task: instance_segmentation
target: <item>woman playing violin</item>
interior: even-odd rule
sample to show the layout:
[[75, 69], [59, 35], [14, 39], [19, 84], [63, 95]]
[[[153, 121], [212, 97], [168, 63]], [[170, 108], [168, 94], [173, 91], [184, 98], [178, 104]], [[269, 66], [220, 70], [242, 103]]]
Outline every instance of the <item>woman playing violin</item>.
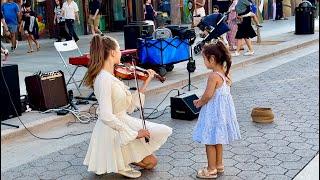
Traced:
[[[133, 112], [136, 107], [140, 106], [139, 96], [138, 92], [131, 94], [128, 87], [121, 81], [114, 76], [114, 66], [120, 63], [121, 54], [119, 45], [116, 40], [110, 37], [106, 36], [95, 35], [91, 41], [90, 52], [90, 56], [91, 60], [88, 69], [88, 73], [85, 81], [86, 85], [93, 88], [99, 104], [98, 110], [99, 118], [93, 130], [90, 142], [84, 162], [88, 167], [88, 171], [92, 171], [98, 175], [106, 173], [118, 173], [124, 176], [132, 178], [137, 178], [141, 176], [141, 172], [131, 168], [128, 164], [134, 164], [144, 169], [151, 169], [155, 167], [157, 163], [157, 159], [153, 153], [161, 147], [172, 133], [172, 129], [167, 126], [150, 122], [146, 122], [146, 129], [143, 128], [142, 120], [132, 117], [127, 114]], [[144, 83], [139, 89], [141, 101], [144, 102], [144, 93], [148, 85], [152, 79], [155, 73], [153, 70], [147, 70], [149, 75]], [[148, 138], [150, 142], [146, 143], [144, 138]]]

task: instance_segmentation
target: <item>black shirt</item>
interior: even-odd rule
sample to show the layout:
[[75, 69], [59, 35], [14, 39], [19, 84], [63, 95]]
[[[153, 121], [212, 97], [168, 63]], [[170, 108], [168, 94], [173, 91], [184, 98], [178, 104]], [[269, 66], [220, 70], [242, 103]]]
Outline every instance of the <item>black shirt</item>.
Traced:
[[89, 2], [89, 12], [91, 15], [95, 15], [96, 11], [99, 9], [100, 12], [101, 4], [99, 1], [100, 0], [93, 0]]
[[[33, 11], [25, 11], [23, 12], [22, 13], [22, 20], [25, 22], [24, 26], [27, 30], [29, 28], [30, 24], [30, 18], [31, 16], [35, 16], [35, 12]], [[28, 15], [30, 16], [27, 16]]]

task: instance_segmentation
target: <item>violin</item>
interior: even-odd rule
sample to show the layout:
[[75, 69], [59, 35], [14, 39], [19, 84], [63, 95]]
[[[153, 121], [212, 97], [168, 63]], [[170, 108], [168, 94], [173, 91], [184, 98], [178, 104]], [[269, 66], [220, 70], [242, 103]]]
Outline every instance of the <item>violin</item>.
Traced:
[[[137, 78], [141, 80], [145, 81], [148, 79], [149, 75], [146, 69], [136, 66], [128, 66], [124, 64], [117, 64], [116, 66], [115, 64], [114, 72], [115, 76], [119, 78], [128, 80], [135, 79], [135, 72], [137, 77]], [[163, 83], [166, 79], [166, 78], [159, 75], [160, 74], [155, 74], [155, 78], [156, 78], [161, 82]]]

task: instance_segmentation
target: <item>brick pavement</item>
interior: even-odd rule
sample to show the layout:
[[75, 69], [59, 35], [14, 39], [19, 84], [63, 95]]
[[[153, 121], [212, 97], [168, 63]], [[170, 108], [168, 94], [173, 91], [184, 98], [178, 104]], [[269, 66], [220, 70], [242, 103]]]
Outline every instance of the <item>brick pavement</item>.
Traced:
[[[232, 89], [242, 136], [242, 140], [224, 147], [225, 174], [217, 179], [275, 179], [280, 180], [291, 179], [319, 152], [319, 57], [318, 52], [293, 61], [233, 84]], [[159, 158], [159, 163], [156, 169], [152, 171], [143, 171], [143, 176], [139, 179], [194, 179], [196, 170], [206, 165], [205, 150], [203, 146], [192, 141], [192, 129], [197, 121], [187, 121], [171, 120], [170, 114], [166, 114], [160, 118], [153, 121], [163, 123], [173, 127], [173, 134], [168, 141], [156, 154]], [[39, 159], [1, 173], [2, 179], [96, 179], [120, 179], [123, 178], [115, 174], [98, 176], [88, 172], [82, 164], [88, 145], [88, 141], [72, 146]], [[275, 114], [275, 122], [271, 124], [256, 124], [251, 121], [250, 113], [252, 108], [257, 106], [267, 106], [272, 107]], [[205, 83], [201, 81], [199, 88], [205, 87]]]

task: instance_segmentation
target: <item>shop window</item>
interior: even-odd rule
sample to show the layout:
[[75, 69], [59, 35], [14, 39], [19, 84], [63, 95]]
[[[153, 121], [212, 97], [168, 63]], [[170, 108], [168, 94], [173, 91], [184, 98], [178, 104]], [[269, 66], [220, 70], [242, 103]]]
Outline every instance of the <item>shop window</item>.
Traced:
[[32, 8], [37, 15], [37, 19], [39, 28], [39, 34], [40, 36], [44, 36], [46, 34], [46, 30], [45, 26], [47, 21], [46, 6], [46, 0], [35, 0], [32, 4]]
[[126, 20], [125, 5], [125, 0], [113, 0], [113, 9], [114, 21], [124, 21]]

